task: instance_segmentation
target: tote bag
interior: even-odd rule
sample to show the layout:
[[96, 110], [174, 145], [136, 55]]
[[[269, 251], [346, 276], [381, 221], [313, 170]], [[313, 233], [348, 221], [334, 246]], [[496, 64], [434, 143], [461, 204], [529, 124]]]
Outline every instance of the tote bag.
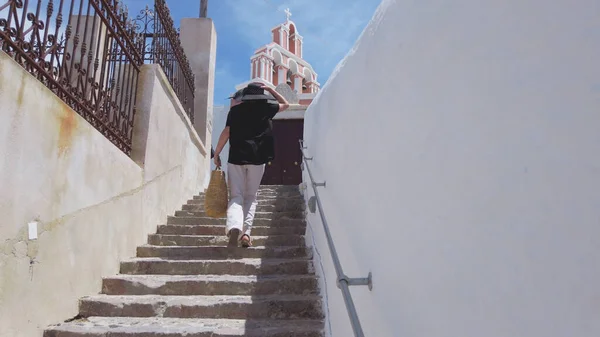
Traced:
[[207, 189], [205, 197], [205, 204], [204, 204], [206, 215], [213, 218], [222, 218], [226, 216], [228, 204], [228, 191], [226, 182], [225, 173], [219, 168], [212, 171], [208, 188]]

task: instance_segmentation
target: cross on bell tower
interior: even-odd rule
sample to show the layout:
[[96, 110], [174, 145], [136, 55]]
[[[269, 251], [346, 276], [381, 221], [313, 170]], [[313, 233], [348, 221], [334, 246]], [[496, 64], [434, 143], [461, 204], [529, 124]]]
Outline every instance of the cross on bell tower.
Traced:
[[290, 20], [290, 16], [291, 18], [292, 14], [289, 8], [286, 8], [284, 12], [285, 12], [286, 16], [287, 17], [286, 22], [289, 22]]

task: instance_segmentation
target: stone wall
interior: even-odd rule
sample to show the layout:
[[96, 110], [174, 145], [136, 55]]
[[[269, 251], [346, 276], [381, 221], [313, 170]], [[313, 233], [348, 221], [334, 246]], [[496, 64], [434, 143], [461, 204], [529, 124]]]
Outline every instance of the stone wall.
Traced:
[[[143, 66], [138, 89], [138, 108], [135, 122], [133, 155], [129, 158], [44, 86], [5, 54], [0, 51], [0, 215], [0, 336], [23, 337], [39, 336], [46, 325], [59, 322], [76, 315], [78, 297], [99, 293], [102, 276], [116, 274], [119, 269], [119, 260], [134, 256], [136, 246], [144, 243], [150, 233], [189, 198], [204, 189], [210, 157], [159, 67], [154, 65]], [[28, 240], [28, 222], [38, 222], [38, 240]]]
[[[517, 0], [392, 1], [384, 0], [349, 55], [343, 60], [306, 113], [304, 137], [317, 182], [327, 181], [320, 189], [324, 209], [346, 275], [365, 278], [370, 270], [373, 274], [374, 290], [356, 286], [351, 289], [366, 335], [381, 337], [497, 337], [518, 336], [537, 337], [600, 336], [600, 268], [600, 131], [600, 3], [596, 0], [565, 1]], [[332, 337], [353, 335], [318, 214], [309, 214], [309, 237], [315, 249], [316, 269], [321, 274]]]

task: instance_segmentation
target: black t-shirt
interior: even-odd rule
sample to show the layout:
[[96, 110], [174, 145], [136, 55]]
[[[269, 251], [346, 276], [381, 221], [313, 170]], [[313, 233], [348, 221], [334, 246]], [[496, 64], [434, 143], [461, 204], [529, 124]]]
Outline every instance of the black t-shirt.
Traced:
[[228, 162], [235, 165], [262, 165], [274, 159], [274, 141], [272, 133], [272, 119], [279, 110], [279, 104], [271, 103], [264, 101], [246, 101], [231, 108], [228, 114], [226, 126], [230, 127], [230, 134], [229, 139], [230, 145]]

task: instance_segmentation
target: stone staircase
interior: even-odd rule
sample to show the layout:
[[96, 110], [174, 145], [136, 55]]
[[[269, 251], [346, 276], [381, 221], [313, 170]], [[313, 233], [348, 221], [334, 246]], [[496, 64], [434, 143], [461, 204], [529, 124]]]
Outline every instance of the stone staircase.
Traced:
[[259, 202], [253, 229], [253, 248], [228, 248], [224, 229], [225, 219], [207, 218], [203, 210], [204, 196], [194, 197], [163, 226], [159, 226], [156, 234], [149, 235], [148, 244], [137, 248], [137, 258], [121, 262], [121, 274], [103, 279], [101, 294], [80, 299], [80, 314], [74, 319], [47, 329], [43, 337], [107, 337], [150, 336], [171, 337], [177, 336], [198, 337], [250, 336], [273, 337], [323, 337], [323, 315], [316, 277], [313, 271], [310, 251], [305, 245], [304, 201], [295, 186], [263, 186], [259, 191]]

